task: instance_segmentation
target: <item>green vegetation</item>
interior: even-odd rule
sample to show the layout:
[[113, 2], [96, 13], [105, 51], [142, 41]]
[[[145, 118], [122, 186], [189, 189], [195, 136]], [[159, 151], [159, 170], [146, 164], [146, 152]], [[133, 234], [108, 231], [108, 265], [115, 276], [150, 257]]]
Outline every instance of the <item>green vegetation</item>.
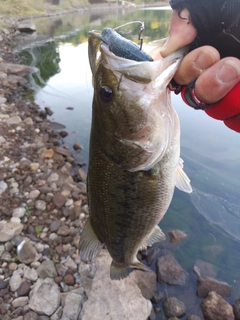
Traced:
[[36, 237], [39, 237], [43, 229], [43, 227], [41, 226], [37, 226], [36, 225], [35, 230]]
[[28, 217], [30, 217], [32, 214], [31, 210], [27, 205], [25, 208], [25, 215]]

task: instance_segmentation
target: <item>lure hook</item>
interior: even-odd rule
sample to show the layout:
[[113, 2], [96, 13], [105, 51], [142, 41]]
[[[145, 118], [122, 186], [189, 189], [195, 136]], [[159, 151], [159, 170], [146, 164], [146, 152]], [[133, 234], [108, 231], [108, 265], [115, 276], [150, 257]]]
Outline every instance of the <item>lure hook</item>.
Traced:
[[138, 39], [140, 42], [140, 50], [142, 50], [143, 40], [142, 34], [145, 28], [144, 26], [144, 22], [140, 21], [131, 21], [133, 22], [129, 22], [115, 28], [113, 29], [115, 30], [119, 29], [125, 26], [130, 24], [139, 23], [140, 25], [139, 30]]

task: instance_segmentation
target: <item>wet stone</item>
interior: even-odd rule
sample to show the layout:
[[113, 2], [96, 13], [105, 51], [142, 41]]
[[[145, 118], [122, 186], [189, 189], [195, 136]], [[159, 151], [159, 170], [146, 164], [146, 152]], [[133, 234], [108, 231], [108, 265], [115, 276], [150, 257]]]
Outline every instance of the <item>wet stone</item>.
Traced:
[[148, 253], [146, 258], [148, 265], [151, 265], [159, 252], [159, 249], [158, 248], [154, 248], [150, 253]]
[[194, 265], [193, 271], [199, 276], [214, 277], [212, 278], [216, 277], [217, 273], [215, 269], [213, 264], [204, 261], [198, 260], [197, 260]]
[[152, 303], [157, 304], [163, 299], [164, 295], [164, 294], [163, 292], [155, 291], [151, 300]]
[[157, 281], [161, 283], [165, 283], [173, 285], [184, 285], [186, 281], [187, 275], [187, 274], [178, 263], [172, 255], [167, 255], [159, 258], [158, 257], [157, 266]]
[[202, 312], [205, 320], [234, 320], [234, 317], [233, 310], [232, 306], [219, 295], [215, 292], [213, 291], [208, 294], [208, 296], [202, 301], [201, 306]]
[[200, 317], [195, 315], [192, 315], [188, 316], [186, 320], [204, 320]]
[[203, 298], [207, 297], [208, 293], [211, 291], [215, 291], [215, 292], [223, 297], [230, 297], [231, 295], [232, 287], [225, 282], [222, 282], [212, 278], [206, 277], [199, 277], [197, 281], [197, 294], [199, 298]]
[[183, 232], [179, 230], [173, 230], [169, 232], [170, 242], [173, 243], [177, 243], [181, 241], [183, 239], [187, 237], [187, 235]]
[[152, 298], [154, 293], [156, 289], [156, 276], [155, 272], [151, 271], [147, 272], [143, 272], [139, 270], [135, 270], [132, 274], [131, 276], [134, 280], [141, 291], [141, 292], [143, 296], [144, 297], [149, 300]]
[[240, 320], [240, 296], [235, 302], [233, 306], [234, 316], [235, 314], [235, 320]]
[[169, 297], [164, 300], [163, 305], [164, 313], [167, 318], [173, 317], [177, 317], [181, 318], [186, 312], [186, 308], [183, 302], [174, 297]]

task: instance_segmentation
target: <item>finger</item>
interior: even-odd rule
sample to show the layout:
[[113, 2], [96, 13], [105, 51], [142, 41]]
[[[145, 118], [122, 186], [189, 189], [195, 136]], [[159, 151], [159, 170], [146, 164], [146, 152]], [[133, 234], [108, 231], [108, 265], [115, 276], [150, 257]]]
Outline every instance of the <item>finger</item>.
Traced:
[[217, 102], [225, 96], [240, 80], [240, 60], [233, 57], [228, 57], [230, 58], [225, 58], [219, 61], [210, 68], [205, 71], [200, 75], [195, 84], [195, 93], [198, 99], [203, 102], [208, 104]]
[[182, 85], [186, 85], [190, 83], [198, 77], [200, 76], [203, 71], [209, 68], [215, 64], [220, 58], [218, 51], [214, 48], [210, 46], [203, 46], [192, 51], [185, 56], [179, 68], [174, 77], [174, 79], [178, 84]]
[[172, 13], [171, 19], [170, 23], [169, 36], [166, 42], [160, 52], [161, 56], [165, 57], [171, 53], [184, 46], [189, 44], [196, 38], [197, 34], [197, 32], [193, 25], [190, 22], [189, 13], [187, 9], [183, 9], [181, 13], [181, 17], [179, 17], [178, 12], [174, 10]]

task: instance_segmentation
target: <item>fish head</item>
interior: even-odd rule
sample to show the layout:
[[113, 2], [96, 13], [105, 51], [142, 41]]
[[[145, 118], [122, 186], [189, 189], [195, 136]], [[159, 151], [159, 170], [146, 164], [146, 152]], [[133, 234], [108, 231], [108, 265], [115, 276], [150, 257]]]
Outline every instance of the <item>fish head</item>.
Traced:
[[149, 170], [155, 163], [159, 161], [171, 144], [174, 136], [179, 134], [179, 126], [178, 119], [174, 110], [171, 105], [170, 95], [167, 86], [176, 71], [184, 52], [180, 50], [166, 58], [156, 61], [147, 61], [139, 62], [116, 56], [109, 48], [107, 44], [101, 41], [98, 35], [94, 39], [94, 34], [91, 34], [89, 45], [89, 60], [93, 75], [94, 96], [93, 100], [92, 127], [91, 134], [98, 143], [106, 156], [116, 163], [120, 165], [125, 169], [130, 171], [145, 170]]

